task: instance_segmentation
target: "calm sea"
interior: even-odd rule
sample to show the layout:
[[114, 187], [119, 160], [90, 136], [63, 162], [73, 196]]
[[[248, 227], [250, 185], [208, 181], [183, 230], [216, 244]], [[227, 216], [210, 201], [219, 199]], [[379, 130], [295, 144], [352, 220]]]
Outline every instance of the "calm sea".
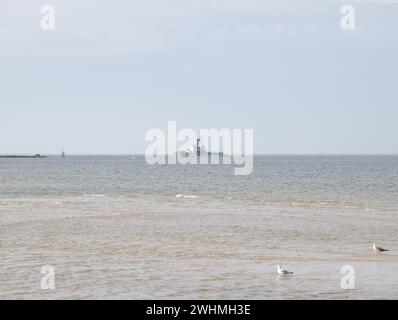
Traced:
[[[255, 156], [253, 174], [248, 176], [235, 176], [233, 165], [148, 165], [142, 156], [70, 156], [64, 159], [53, 157], [42, 159], [0, 159], [0, 299], [90, 299], [94, 298], [115, 299], [299, 299], [349, 299], [398, 298], [398, 156]], [[340, 268], [351, 264], [355, 270], [355, 290], [342, 290]], [[41, 266], [53, 266], [55, 271], [55, 290], [41, 290]], [[294, 272], [292, 277], [279, 278], [276, 274], [277, 263]], [[375, 242], [391, 250], [384, 254], [374, 254], [371, 247]]]

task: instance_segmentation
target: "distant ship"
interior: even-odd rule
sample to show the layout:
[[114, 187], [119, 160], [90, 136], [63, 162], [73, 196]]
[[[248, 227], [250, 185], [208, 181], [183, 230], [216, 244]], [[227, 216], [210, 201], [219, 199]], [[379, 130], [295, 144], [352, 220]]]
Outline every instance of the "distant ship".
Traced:
[[62, 150], [61, 154], [61, 158], [65, 158], [66, 156], [64, 150]]
[[196, 141], [196, 145], [193, 145], [188, 148], [189, 149], [183, 150], [178, 152], [177, 155], [184, 157], [199, 156], [197, 157], [208, 155], [206, 156], [219, 155], [217, 156], [222, 157], [224, 156], [223, 152], [212, 153], [207, 150], [203, 144], [201, 147], [200, 142], [201, 139], [199, 137]]
[[185, 150], [179, 151], [179, 155], [185, 157], [189, 157], [193, 155], [201, 156], [202, 155], [207, 155], [208, 153], [204, 146], [205, 145], [200, 146], [200, 139], [201, 138], [197, 139], [196, 144], [191, 146], [187, 149]]

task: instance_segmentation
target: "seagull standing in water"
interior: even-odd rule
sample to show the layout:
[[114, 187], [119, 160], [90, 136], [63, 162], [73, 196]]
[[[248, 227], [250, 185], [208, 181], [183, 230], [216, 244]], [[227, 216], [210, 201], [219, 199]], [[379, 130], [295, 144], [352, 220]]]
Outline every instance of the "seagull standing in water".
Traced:
[[388, 250], [378, 246], [375, 244], [373, 244], [373, 251], [376, 252], [381, 252], [390, 251]]
[[288, 271], [284, 269], [282, 269], [280, 265], [277, 265], [277, 272], [278, 274], [283, 276], [288, 275], [290, 275], [294, 273], [289, 271]]

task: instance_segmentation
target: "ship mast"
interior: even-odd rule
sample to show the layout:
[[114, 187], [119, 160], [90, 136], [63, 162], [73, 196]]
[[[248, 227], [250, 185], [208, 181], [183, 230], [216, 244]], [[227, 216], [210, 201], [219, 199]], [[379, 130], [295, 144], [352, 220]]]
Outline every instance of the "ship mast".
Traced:
[[200, 138], [197, 139], [197, 145], [196, 146], [197, 150], [196, 148], [197, 156], [199, 156], [201, 155], [200, 144], [199, 145], [200, 142]]

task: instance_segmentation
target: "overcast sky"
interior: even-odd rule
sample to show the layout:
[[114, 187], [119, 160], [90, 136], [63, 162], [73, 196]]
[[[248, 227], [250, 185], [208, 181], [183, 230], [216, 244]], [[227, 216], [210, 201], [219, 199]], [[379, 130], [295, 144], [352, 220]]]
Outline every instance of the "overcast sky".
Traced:
[[[143, 154], [147, 145], [143, 139], [150, 128], [167, 128], [167, 120], [176, 120], [178, 128], [254, 129], [254, 149], [256, 153], [398, 153], [398, 1], [220, 0], [150, 0], [142, 1], [120, 0], [107, 1], [91, 0], [1, 0], [0, 5], [0, 154], [23, 153], [59, 154], [63, 146], [67, 153], [88, 154]], [[356, 30], [346, 32], [340, 28], [341, 6], [352, 3], [356, 9]], [[55, 7], [55, 31], [42, 31], [40, 7], [48, 3]]]

